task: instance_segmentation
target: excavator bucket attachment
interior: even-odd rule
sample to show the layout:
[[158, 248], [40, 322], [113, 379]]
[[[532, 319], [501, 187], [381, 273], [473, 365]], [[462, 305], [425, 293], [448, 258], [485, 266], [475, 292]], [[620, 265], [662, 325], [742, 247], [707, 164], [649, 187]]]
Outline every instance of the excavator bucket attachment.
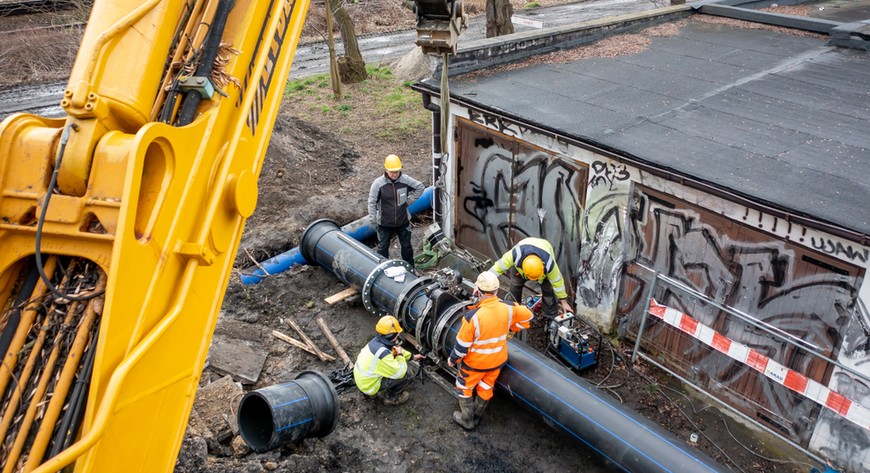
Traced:
[[424, 54], [455, 54], [459, 36], [466, 25], [461, 1], [455, 0], [415, 0], [415, 6], [417, 18], [417, 24], [416, 28], [417, 34], [416, 44], [422, 48]]

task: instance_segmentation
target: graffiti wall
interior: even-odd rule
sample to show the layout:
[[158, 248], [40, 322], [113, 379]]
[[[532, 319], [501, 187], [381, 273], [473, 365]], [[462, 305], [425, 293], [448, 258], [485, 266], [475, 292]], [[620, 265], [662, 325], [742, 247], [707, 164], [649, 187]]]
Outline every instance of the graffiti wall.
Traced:
[[[831, 257], [838, 245], [827, 245], [832, 251], [816, 251], [810, 237], [808, 246], [781, 239], [668, 195], [638, 186], [632, 197], [633, 207], [627, 226], [628, 265], [624, 277], [619, 311], [634, 331], [648, 296], [649, 267], [705, 295], [710, 300], [749, 315], [760, 323], [783, 335], [783, 339], [771, 337], [768, 333], [727, 314], [695, 296], [660, 284], [652, 295], [658, 301], [692, 316], [703, 324], [824, 385], [854, 392], [854, 401], [867, 397], [866, 382], [842, 371], [834, 375], [834, 365], [808, 353], [812, 350], [834, 360], [861, 357], [853, 366], [868, 362], [866, 312], [861, 309], [858, 296], [863, 279], [862, 268]], [[652, 324], [644, 334], [644, 348], [666, 359], [669, 367], [714, 395], [800, 445], [824, 452], [834, 458], [842, 453], [843, 444], [849, 443], [850, 458], [865, 458], [870, 444], [870, 430], [853, 424], [764, 376], [750, 367], [736, 362], [665, 324]]]
[[460, 164], [456, 171], [455, 228], [456, 241], [465, 247], [473, 249], [495, 260], [500, 257], [521, 239], [531, 236], [545, 238], [553, 244], [559, 265], [566, 277], [573, 272], [571, 261], [578, 261], [583, 203], [587, 169], [582, 164], [499, 133], [492, 132], [467, 122], [460, 122]]
[[[864, 274], [870, 263], [868, 247], [654, 175], [538, 129], [480, 111], [460, 108], [454, 116], [454, 141], [449, 169], [447, 232], [461, 244], [495, 259], [524, 236], [543, 236], [555, 244], [564, 275], [573, 283], [576, 308], [606, 330], [617, 326], [621, 334], [633, 340], [648, 297], [652, 272], [659, 272], [704, 295], [703, 299], [659, 284], [652, 295], [661, 303], [691, 315], [698, 321], [862, 405], [870, 408], [870, 320], [864, 301], [870, 300]], [[777, 433], [851, 471], [870, 471], [870, 431], [811, 401], [671, 327], [651, 321], [645, 330], [643, 350], [656, 353], [670, 369]], [[716, 308], [713, 303], [738, 310], [781, 336], [776, 337]], [[844, 370], [810, 352], [816, 352], [848, 368]]]

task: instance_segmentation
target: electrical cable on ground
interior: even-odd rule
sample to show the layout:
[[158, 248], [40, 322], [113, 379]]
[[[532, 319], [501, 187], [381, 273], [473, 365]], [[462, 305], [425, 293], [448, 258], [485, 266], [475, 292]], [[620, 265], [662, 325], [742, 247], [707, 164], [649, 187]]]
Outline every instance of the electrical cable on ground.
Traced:
[[[662, 388], [665, 388], [684, 397], [691, 407], [694, 415], [696, 415], [713, 406], [707, 405], [700, 409], [696, 409], [693, 403], [686, 394], [668, 386], [661, 384], [641, 373], [636, 372], [642, 377], [651, 384], [669, 401], [674, 405], [693, 426], [696, 430], [700, 430], [684, 411], [671, 399], [663, 392]], [[782, 464], [790, 464], [811, 467], [814, 465], [804, 462], [785, 460], [780, 460], [767, 457], [756, 452], [754, 450], [740, 442], [734, 434], [730, 430], [723, 414], [720, 411], [719, 415], [729, 435], [738, 445], [754, 456], [770, 462]], [[707, 436], [701, 432], [702, 435], [715, 446], [736, 466], [737, 464], [729, 457], [725, 455], [724, 451]]]
[[795, 461], [787, 460], [782, 460], [770, 458], [760, 454], [756, 452], [749, 447], [740, 442], [735, 435], [731, 431], [724, 416], [720, 411], [720, 416], [728, 434], [730, 435], [735, 442], [746, 450], [753, 455], [764, 460], [776, 463], [783, 464], [790, 464], [810, 467], [811, 469], [814, 465], [804, 462]]
[[721, 453], [735, 468], [742, 473], [746, 472], [740, 468], [739, 464], [730, 457], [721, 446], [720, 446], [704, 433], [683, 409], [673, 400], [665, 394], [661, 387], [662, 385], [655, 380], [644, 374], [639, 371], [634, 372], [648, 382], [660, 395], [670, 402], [672, 406], [678, 410], [694, 429]]

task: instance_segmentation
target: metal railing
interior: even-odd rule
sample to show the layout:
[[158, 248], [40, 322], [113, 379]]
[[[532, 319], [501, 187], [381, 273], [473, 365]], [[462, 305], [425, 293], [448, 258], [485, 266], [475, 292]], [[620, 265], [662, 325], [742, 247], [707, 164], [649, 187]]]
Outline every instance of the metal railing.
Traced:
[[870, 376], [859, 372], [832, 359], [820, 352], [817, 347], [804, 340], [743, 312], [721, 304], [712, 299], [708, 296], [690, 287], [679, 281], [664, 275], [654, 269], [640, 264], [633, 263], [638, 267], [653, 274], [642, 315], [632, 356], [632, 361], [636, 360], [643, 334], [649, 314], [649, 307], [659, 281], [666, 283], [668, 287], [688, 295], [699, 301], [737, 318], [741, 321], [764, 332], [773, 338], [822, 360], [870, 384]]

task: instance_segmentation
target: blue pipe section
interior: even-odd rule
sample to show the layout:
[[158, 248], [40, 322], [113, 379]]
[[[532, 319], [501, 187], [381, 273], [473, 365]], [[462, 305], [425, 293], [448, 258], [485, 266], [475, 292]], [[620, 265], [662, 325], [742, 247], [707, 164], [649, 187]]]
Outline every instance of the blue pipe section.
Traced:
[[[296, 265], [308, 263], [303, 256], [298, 246], [290, 250], [260, 263], [261, 268], [257, 268], [250, 273], [241, 275], [242, 284], [257, 284], [270, 275], [278, 274]], [[371, 225], [369, 215], [341, 227], [341, 231], [353, 238], [360, 241], [373, 237], [377, 230]], [[434, 187], [430, 186], [426, 188], [421, 196], [407, 208], [412, 216], [432, 208], [434, 192]]]

